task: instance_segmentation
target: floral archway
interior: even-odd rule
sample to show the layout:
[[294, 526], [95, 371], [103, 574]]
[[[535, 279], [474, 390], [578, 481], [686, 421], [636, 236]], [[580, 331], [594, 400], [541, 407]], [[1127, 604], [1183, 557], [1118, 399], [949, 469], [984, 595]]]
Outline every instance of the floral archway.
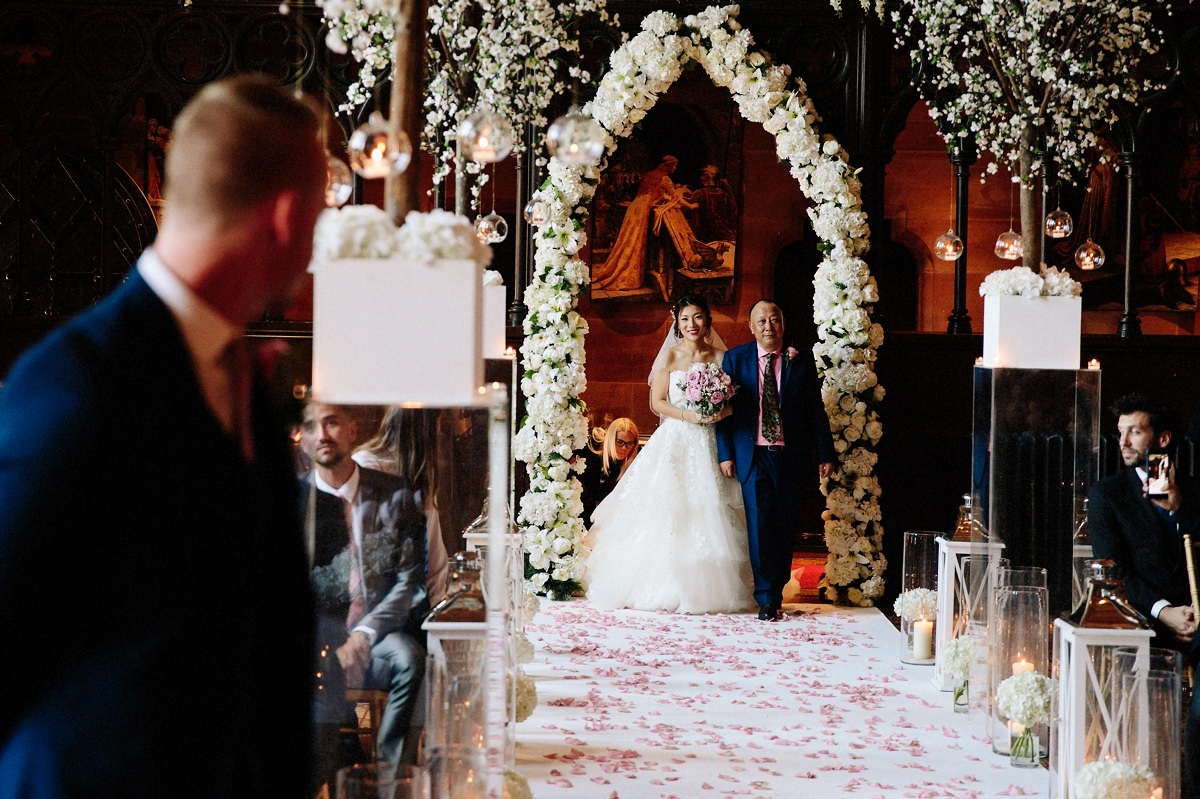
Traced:
[[[759, 123], [775, 137], [777, 152], [814, 206], [807, 210], [824, 257], [815, 275], [814, 318], [819, 331], [814, 353], [841, 466], [821, 488], [828, 501], [823, 515], [828, 558], [823, 588], [826, 599], [843, 604], [869, 605], [882, 594], [884, 568], [875, 447], [882, 433], [876, 407], [885, 394], [872, 369], [883, 330], [870, 319], [878, 288], [862, 256], [867, 252], [869, 231], [861, 205], [860, 184], [839, 143], [815, 130], [818, 118], [802, 82], [753, 47], [752, 36], [737, 23], [738, 6], [712, 7], [682, 20], [666, 11], [651, 12], [642, 23], [642, 31], [613, 53], [594, 100], [583, 109], [605, 129], [608, 155], [691, 63], [701, 64], [715, 85], [729, 89], [744, 119]], [[588, 325], [576, 310], [579, 296], [589, 280], [589, 268], [577, 255], [584, 242], [586, 212], [604, 167], [573, 166], [551, 158], [548, 179], [537, 194], [548, 206], [547, 222], [536, 227], [534, 275], [524, 297], [529, 310], [524, 325], [522, 390], [527, 400], [527, 416], [514, 442], [514, 457], [526, 463], [531, 486], [522, 499], [519, 514], [527, 556], [527, 579], [538, 594], [563, 595], [578, 587], [584, 565], [576, 550], [584, 532], [580, 487], [570, 460], [589, 434], [581, 395], [586, 387], [584, 339]]]

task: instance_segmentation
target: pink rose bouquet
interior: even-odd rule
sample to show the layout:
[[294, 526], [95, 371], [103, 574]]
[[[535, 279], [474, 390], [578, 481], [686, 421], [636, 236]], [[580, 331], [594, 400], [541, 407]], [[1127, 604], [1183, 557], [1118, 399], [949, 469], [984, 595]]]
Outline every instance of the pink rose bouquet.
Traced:
[[697, 363], [692, 365], [677, 384], [687, 400], [688, 408], [705, 417], [716, 415], [729, 400], [737, 388], [731, 378], [716, 363]]

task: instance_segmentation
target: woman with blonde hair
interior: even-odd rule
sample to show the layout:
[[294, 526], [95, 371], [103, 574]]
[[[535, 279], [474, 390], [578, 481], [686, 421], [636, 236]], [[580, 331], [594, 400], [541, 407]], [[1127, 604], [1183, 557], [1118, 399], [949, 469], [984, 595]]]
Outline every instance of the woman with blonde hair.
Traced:
[[592, 511], [611, 491], [624, 474], [638, 452], [640, 443], [638, 427], [631, 419], [623, 417], [612, 421], [608, 428], [595, 428], [582, 454], [587, 467], [579, 477], [583, 489], [581, 500], [584, 506], [584, 524], [590, 527]]

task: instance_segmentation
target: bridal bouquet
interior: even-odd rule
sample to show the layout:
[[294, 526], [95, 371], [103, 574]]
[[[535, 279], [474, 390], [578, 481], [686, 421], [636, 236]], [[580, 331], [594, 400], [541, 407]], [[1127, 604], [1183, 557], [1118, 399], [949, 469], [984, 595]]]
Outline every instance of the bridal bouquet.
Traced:
[[689, 409], [695, 411], [703, 417], [714, 416], [727, 403], [737, 388], [731, 378], [716, 363], [697, 363], [692, 365], [676, 385], [684, 394]]
[[1073, 795], [1078, 799], [1123, 799], [1127, 797], [1151, 797], [1154, 786], [1154, 775], [1145, 765], [1106, 760], [1086, 763], [1078, 769], [1072, 781]]

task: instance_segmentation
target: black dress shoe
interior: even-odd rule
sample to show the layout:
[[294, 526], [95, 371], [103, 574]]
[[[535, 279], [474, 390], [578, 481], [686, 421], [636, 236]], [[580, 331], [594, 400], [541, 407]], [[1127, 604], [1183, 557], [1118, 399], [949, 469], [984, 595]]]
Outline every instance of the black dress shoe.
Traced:
[[758, 619], [772, 622], [777, 621], [779, 617], [778, 608], [772, 605], [763, 605], [759, 607]]

